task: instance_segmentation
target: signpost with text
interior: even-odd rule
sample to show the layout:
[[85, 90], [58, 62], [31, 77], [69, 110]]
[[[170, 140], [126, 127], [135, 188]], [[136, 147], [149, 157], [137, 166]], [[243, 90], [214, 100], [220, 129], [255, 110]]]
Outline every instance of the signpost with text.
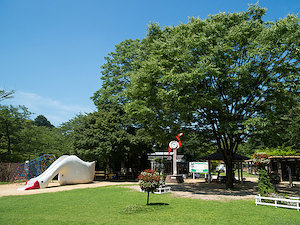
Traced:
[[193, 180], [195, 177], [195, 173], [203, 173], [207, 174], [208, 172], [208, 162], [189, 162], [189, 172], [192, 173], [193, 173]]

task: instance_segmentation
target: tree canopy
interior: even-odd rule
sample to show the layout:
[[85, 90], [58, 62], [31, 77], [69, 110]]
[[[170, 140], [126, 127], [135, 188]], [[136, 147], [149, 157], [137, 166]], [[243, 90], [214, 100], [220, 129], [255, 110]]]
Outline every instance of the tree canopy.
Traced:
[[300, 39], [299, 20], [296, 15], [290, 15], [275, 22], [264, 22], [263, 17], [266, 10], [255, 4], [249, 6], [248, 11], [236, 13], [220, 13], [203, 20], [196, 18], [191, 18], [188, 23], [170, 27], [160, 27], [156, 24], [150, 24], [146, 37], [141, 41], [126, 41], [117, 46], [115, 53], [111, 54], [107, 65], [104, 70], [106, 75], [104, 85], [114, 82], [118, 82], [119, 86], [113, 85], [116, 89], [110, 89], [108, 84], [106, 90], [111, 91], [109, 97], [104, 99], [116, 98], [122, 101], [127, 112], [146, 128], [156, 133], [174, 134], [185, 129], [190, 129], [200, 132], [211, 133], [215, 143], [222, 154], [227, 167], [227, 188], [232, 187], [232, 159], [240, 144], [247, 140], [252, 131], [250, 125], [256, 118], [265, 118], [274, 112], [286, 111], [299, 101], [299, 43]]

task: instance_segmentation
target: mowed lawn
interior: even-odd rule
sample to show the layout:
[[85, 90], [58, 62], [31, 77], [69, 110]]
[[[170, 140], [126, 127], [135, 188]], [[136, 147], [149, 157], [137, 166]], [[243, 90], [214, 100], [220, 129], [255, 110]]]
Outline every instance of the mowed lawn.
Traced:
[[127, 187], [104, 187], [85, 189], [80, 189], [69, 191], [21, 196], [10, 196], [0, 198], [0, 225], [19, 224], [37, 224], [39, 225], [52, 224], [56, 225], [61, 224], [146, 224], [217, 224], [223, 225], [228, 224], [248, 225], [269, 224], [290, 224], [300, 225], [300, 212], [294, 210], [262, 206], [255, 206], [254, 201], [210, 201], [194, 199], [179, 198], [175, 198], [168, 194], [157, 195], [151, 194], [150, 199], [151, 205], [146, 206], [146, 193], [137, 192], [128, 188]]

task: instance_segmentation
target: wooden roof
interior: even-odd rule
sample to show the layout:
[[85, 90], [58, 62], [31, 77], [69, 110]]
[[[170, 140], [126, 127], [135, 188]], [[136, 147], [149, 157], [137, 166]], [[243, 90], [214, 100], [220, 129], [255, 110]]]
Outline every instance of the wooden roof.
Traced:
[[[207, 160], [224, 160], [221, 153], [217, 152], [214, 153], [203, 157], [200, 159]], [[232, 160], [237, 161], [242, 161], [250, 159], [251, 158], [242, 155], [236, 154], [234, 155], [234, 159]]]

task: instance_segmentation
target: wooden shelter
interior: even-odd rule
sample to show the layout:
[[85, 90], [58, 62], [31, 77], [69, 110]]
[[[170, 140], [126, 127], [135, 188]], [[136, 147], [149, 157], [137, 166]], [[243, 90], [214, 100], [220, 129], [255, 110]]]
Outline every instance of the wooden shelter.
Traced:
[[300, 156], [270, 156], [269, 172], [274, 172], [279, 174], [281, 182], [282, 181], [288, 181], [292, 179], [292, 181], [299, 181], [300, 179]]
[[[247, 157], [239, 154], [235, 154], [233, 160], [233, 162], [236, 166], [238, 170], [238, 180], [240, 180], [242, 184], [243, 182], [243, 164], [242, 164], [244, 161], [250, 159]], [[224, 161], [224, 160], [221, 153], [217, 152], [214, 153], [206, 156], [205, 156], [200, 159], [205, 160], [209, 161], [208, 162], [208, 183], [212, 182], [211, 181], [211, 167], [210, 165], [212, 160], [220, 161]]]

